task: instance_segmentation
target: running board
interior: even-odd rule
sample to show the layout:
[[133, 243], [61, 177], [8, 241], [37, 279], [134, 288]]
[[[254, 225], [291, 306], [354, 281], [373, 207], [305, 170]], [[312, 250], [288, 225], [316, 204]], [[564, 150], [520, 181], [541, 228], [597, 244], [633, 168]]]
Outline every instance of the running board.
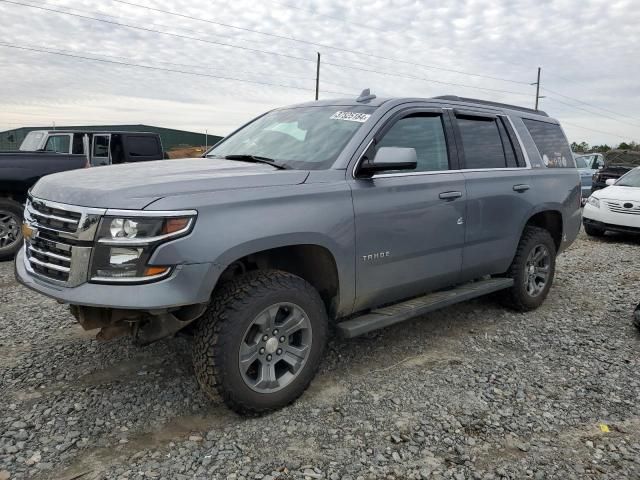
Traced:
[[345, 338], [351, 338], [413, 318], [458, 303], [511, 287], [514, 283], [514, 279], [506, 278], [490, 278], [461, 285], [453, 289], [431, 293], [420, 297], [381, 308], [375, 309], [366, 314], [337, 324], [336, 326], [341, 336]]

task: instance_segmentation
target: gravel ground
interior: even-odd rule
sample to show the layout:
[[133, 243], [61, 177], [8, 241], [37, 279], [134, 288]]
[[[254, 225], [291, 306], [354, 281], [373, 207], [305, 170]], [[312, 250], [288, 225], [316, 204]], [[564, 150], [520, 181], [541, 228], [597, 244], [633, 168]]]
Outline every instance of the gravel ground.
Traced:
[[228, 411], [220, 402], [209, 402], [197, 387], [190, 362], [189, 340], [180, 338], [167, 340], [140, 350], [125, 339], [100, 344], [76, 325], [65, 307], [20, 287], [14, 280], [11, 263], [0, 263], [0, 479], [195, 478], [278, 479], [407, 479], [640, 478], [640, 335], [631, 325], [631, 313], [640, 296], [640, 241], [625, 237], [590, 239], [582, 234], [570, 250], [559, 258], [555, 285], [545, 305], [535, 312], [520, 314], [504, 310], [491, 298], [466, 303], [359, 339], [332, 341], [318, 376], [304, 396], [292, 406], [260, 418], [242, 418]]

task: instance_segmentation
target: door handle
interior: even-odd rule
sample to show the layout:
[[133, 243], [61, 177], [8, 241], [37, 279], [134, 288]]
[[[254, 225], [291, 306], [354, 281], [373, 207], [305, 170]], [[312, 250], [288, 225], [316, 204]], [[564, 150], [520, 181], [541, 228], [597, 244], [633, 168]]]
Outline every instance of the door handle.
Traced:
[[442, 199], [447, 200], [451, 200], [462, 197], [462, 192], [456, 191], [450, 191], [446, 192], [443, 192], [439, 194], [439, 198]]
[[513, 186], [513, 190], [517, 192], [524, 192], [530, 189], [530, 186], [527, 184], [518, 184]]

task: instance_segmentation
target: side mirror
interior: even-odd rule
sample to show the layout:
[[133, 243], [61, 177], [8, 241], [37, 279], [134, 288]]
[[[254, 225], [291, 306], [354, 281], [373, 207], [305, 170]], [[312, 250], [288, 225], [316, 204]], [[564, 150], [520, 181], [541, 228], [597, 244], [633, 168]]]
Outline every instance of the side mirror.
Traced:
[[607, 186], [611, 186], [615, 185], [616, 181], [616, 179], [615, 179], [609, 178], [611, 179], [607, 179], [605, 183], [606, 183]]
[[365, 176], [370, 176], [377, 172], [393, 170], [414, 170], [417, 166], [417, 155], [414, 148], [394, 147], [382, 147], [377, 150], [375, 157], [362, 163], [359, 169], [359, 173]]

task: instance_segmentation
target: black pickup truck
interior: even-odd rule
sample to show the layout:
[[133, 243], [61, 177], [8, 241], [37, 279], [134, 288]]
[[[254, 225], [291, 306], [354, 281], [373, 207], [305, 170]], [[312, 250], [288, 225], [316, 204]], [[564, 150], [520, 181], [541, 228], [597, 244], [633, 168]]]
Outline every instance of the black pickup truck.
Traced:
[[[28, 133], [18, 151], [0, 152], [0, 260], [12, 259], [22, 244], [21, 228], [24, 204], [28, 191], [40, 178], [53, 173], [88, 167], [142, 161], [159, 160], [165, 158], [159, 134], [147, 132], [129, 132], [103, 131], [99, 132], [59, 130], [52, 131], [40, 130]], [[55, 211], [48, 212], [55, 217]]]

